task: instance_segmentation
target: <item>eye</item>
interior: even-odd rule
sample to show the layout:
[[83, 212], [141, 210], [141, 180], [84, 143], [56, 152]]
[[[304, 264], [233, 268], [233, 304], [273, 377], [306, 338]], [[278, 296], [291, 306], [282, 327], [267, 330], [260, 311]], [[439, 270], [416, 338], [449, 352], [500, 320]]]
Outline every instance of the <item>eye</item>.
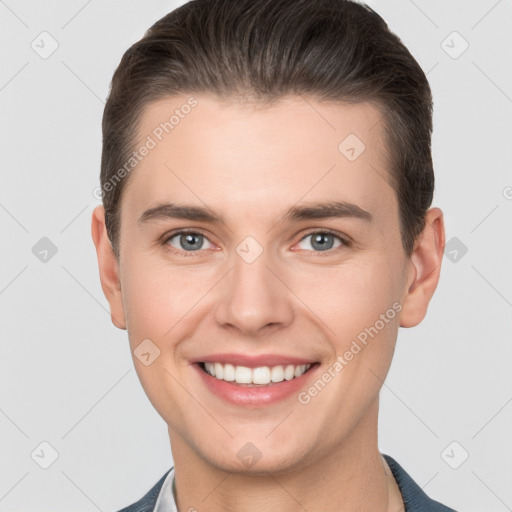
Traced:
[[[298, 245], [300, 249], [310, 250], [311, 247], [316, 252], [322, 252], [339, 247], [342, 245], [348, 245], [348, 243], [339, 236], [328, 231], [316, 231], [309, 234], [302, 238]], [[302, 247], [299, 246], [303, 243]]]
[[[176, 249], [188, 252], [198, 251], [201, 249], [206, 249], [214, 247], [205, 236], [200, 233], [196, 232], [181, 231], [172, 235], [165, 240], [163, 244], [169, 245], [175, 249]], [[204, 247], [205, 242], [208, 246]]]
[[[162, 243], [167, 249], [176, 252], [192, 253], [201, 251], [203, 249], [211, 249], [215, 247], [206, 236], [199, 232], [182, 230], [166, 237]], [[324, 252], [344, 246], [350, 246], [350, 243], [336, 233], [325, 230], [310, 232], [300, 240], [298, 244], [299, 249], [308, 250], [312, 250], [315, 252]]]

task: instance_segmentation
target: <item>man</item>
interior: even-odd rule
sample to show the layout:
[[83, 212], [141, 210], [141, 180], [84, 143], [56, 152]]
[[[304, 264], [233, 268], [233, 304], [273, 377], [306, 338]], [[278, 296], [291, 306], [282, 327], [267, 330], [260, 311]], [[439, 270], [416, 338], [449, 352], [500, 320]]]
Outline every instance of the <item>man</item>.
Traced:
[[92, 233], [97, 252], [102, 287], [110, 305], [113, 324], [127, 330], [137, 372], [150, 401], [168, 425], [174, 465], [146, 495], [124, 511], [209, 511], [451, 511], [429, 498], [394, 459], [379, 452], [377, 438], [379, 393], [391, 363], [399, 327], [413, 327], [422, 321], [438, 282], [445, 238], [442, 211], [431, 206], [434, 183], [430, 145], [432, 126], [432, 99], [426, 76], [408, 51], [377, 14], [366, 6], [343, 0], [201, 0], [187, 3], [158, 21], [124, 56], [115, 73], [104, 114], [101, 180], [104, 203], [93, 212]]

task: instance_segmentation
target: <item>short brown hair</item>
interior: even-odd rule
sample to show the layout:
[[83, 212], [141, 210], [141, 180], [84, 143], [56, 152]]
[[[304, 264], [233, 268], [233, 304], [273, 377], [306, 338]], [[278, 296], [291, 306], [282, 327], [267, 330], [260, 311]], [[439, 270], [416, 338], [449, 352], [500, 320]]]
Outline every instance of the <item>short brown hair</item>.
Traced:
[[126, 51], [114, 74], [103, 117], [103, 145], [100, 178], [107, 231], [115, 254], [119, 257], [120, 205], [123, 188], [130, 174], [112, 186], [112, 179], [127, 160], [135, 145], [137, 130], [144, 107], [151, 102], [174, 94], [213, 93], [224, 99], [250, 97], [268, 105], [286, 95], [310, 95], [321, 100], [357, 103], [367, 101], [377, 104], [382, 115], [388, 153], [389, 174], [398, 201], [402, 242], [406, 255], [411, 256], [415, 240], [425, 226], [425, 214], [433, 199], [434, 177], [431, 152], [432, 116], [432, 95], [426, 76], [410, 52], [376, 12], [366, 5], [347, 0], [192, 0], [169, 13], [155, 23], [142, 38]]

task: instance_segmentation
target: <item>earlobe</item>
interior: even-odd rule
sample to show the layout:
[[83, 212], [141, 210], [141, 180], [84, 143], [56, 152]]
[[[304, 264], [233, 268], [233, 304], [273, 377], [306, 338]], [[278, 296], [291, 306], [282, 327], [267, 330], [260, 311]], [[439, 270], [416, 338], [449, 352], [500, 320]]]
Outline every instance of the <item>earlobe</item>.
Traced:
[[103, 292], [109, 303], [112, 323], [120, 329], [126, 329], [126, 325], [121, 292], [121, 286], [119, 274], [119, 265], [114, 253], [105, 225], [105, 212], [104, 207], [100, 205], [95, 208], [92, 215], [91, 228], [91, 234], [96, 250], [101, 284]]
[[410, 258], [410, 270], [400, 320], [400, 327], [413, 327], [419, 324], [425, 316], [431, 299], [438, 284], [445, 243], [445, 234], [443, 214], [439, 208], [432, 208], [427, 211], [424, 229], [417, 239], [415, 248]]

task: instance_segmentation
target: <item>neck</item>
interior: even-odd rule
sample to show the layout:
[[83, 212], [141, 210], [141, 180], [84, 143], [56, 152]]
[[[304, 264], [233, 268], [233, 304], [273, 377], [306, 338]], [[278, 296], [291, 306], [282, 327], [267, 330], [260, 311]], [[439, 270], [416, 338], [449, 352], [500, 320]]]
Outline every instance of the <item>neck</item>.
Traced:
[[400, 492], [392, 475], [378, 449], [377, 436], [378, 399], [376, 400], [358, 424], [346, 438], [336, 444], [327, 446], [324, 451], [285, 470], [281, 468], [271, 472], [257, 473], [246, 471], [224, 471], [209, 460], [203, 458], [175, 431], [169, 428], [169, 432], [174, 463], [178, 512], [206, 509], [210, 512], [279, 510], [283, 512], [313, 512], [317, 511], [328, 512], [353, 511], [364, 512], [397, 512], [402, 504]]

